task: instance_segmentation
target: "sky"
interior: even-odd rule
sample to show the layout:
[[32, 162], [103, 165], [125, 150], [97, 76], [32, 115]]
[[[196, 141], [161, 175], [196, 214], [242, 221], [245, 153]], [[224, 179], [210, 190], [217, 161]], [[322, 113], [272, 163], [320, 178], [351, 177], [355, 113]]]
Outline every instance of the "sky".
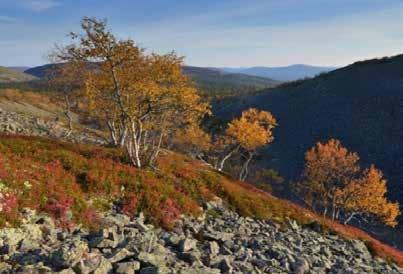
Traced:
[[166, 53], [173, 50], [185, 57], [185, 63], [189, 65], [215, 67], [285, 66], [292, 64], [306, 64], [328, 66], [343, 66], [359, 60], [369, 59], [403, 53], [403, 1], [399, 0], [199, 0], [191, 1], [187, 0], [0, 0], [0, 66], [37, 66], [48, 62], [46, 57], [55, 44], [68, 43], [67, 34], [72, 31], [79, 31], [81, 17], [87, 16], [107, 19], [109, 28], [120, 38], [132, 38], [141, 46], [158, 53]]

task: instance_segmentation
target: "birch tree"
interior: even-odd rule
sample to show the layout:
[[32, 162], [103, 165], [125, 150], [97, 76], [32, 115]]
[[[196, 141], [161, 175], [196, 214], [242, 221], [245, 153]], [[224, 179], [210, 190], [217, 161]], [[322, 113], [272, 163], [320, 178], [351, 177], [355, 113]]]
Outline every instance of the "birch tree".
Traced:
[[102, 122], [109, 131], [111, 141], [114, 145], [123, 147], [133, 165], [140, 168], [144, 165], [152, 165], [157, 157], [164, 142], [168, 142], [173, 133], [187, 124], [196, 122], [209, 112], [209, 105], [202, 101], [192, 81], [182, 73], [183, 58], [171, 53], [162, 55], [151, 53], [147, 53], [131, 39], [117, 39], [106, 27], [106, 22], [91, 18], [83, 18], [82, 23], [82, 34], [71, 33], [72, 44], [60, 49], [57, 55], [61, 61], [68, 63], [72, 62], [84, 64], [88, 67], [85, 83], [85, 92], [92, 115]]
[[305, 154], [305, 166], [301, 181], [297, 183], [296, 190], [305, 203], [315, 211], [321, 212], [324, 217], [329, 217], [334, 220], [340, 220], [347, 224], [355, 217], [363, 218], [367, 217], [379, 220], [385, 224], [391, 226], [396, 225], [396, 218], [400, 213], [398, 204], [388, 201], [386, 194], [387, 189], [386, 182], [381, 171], [372, 166], [369, 169], [361, 170], [359, 163], [359, 157], [356, 153], [350, 152], [337, 140], [332, 139], [325, 143], [318, 143]]

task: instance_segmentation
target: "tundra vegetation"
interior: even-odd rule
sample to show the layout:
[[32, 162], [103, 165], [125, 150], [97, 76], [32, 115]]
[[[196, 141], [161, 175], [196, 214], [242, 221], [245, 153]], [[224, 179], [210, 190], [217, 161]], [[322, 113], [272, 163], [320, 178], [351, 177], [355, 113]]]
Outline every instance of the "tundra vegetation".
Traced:
[[[183, 59], [174, 53], [162, 55], [147, 52], [130, 39], [118, 39], [107, 29], [106, 22], [91, 18], [83, 18], [82, 33], [71, 33], [72, 44], [57, 47], [51, 57], [65, 66], [48, 75], [48, 82], [65, 102], [65, 115], [69, 123], [69, 134], [75, 130], [71, 121], [72, 112], [85, 116], [106, 132], [105, 136], [108, 146], [103, 147], [86, 144], [73, 144], [36, 137], [0, 136], [0, 226], [18, 225], [22, 210], [27, 207], [51, 215], [61, 227], [70, 228], [79, 223], [91, 228], [100, 226], [99, 213], [114, 207], [131, 216], [142, 211], [151, 223], [171, 229], [180, 215], [200, 216], [203, 203], [218, 197], [241, 215], [273, 220], [284, 225], [291, 219], [303, 225], [319, 224], [325, 229], [347, 237], [365, 240], [375, 253], [403, 264], [400, 253], [372, 238], [360, 230], [333, 221], [337, 219], [347, 223], [354, 218], [376, 219], [393, 227], [400, 212], [398, 205], [385, 199], [386, 183], [381, 171], [372, 166], [361, 171], [357, 154], [348, 152], [336, 139], [324, 144], [319, 143], [306, 154], [306, 164], [302, 180], [297, 185], [297, 192], [314, 211], [321, 212], [321, 216], [287, 201], [282, 200], [245, 182], [248, 177], [250, 164], [260, 149], [274, 141], [274, 130], [278, 123], [270, 112], [250, 108], [215, 132], [207, 130], [203, 121], [211, 115], [210, 106], [198, 93], [192, 81], [182, 73]], [[261, 177], [268, 177], [277, 182], [283, 181], [276, 172], [261, 172]], [[234, 169], [232, 165], [234, 158], [240, 167]], [[178, 154], [175, 150], [189, 155]]]
[[[227, 160], [232, 157], [241, 158], [241, 166], [238, 177], [241, 181], [247, 178], [249, 165], [259, 148], [273, 141], [272, 129], [277, 125], [274, 117], [268, 112], [251, 109], [243, 112], [241, 117], [230, 122], [223, 134], [211, 134], [202, 130], [200, 125], [203, 118], [211, 114], [209, 104], [203, 101], [192, 81], [182, 73], [183, 59], [174, 53], [163, 55], [153, 53], [148, 54], [133, 41], [117, 39], [107, 28], [106, 22], [91, 18], [84, 18], [82, 22], [82, 33], [70, 33], [72, 43], [66, 46], [58, 46], [51, 55], [52, 59], [63, 63], [63, 66], [53, 66], [47, 76], [49, 84], [61, 93], [64, 99], [70, 130], [72, 130], [71, 107], [80, 105], [84, 114], [92, 117], [109, 132], [108, 144], [124, 148], [132, 164], [137, 167], [153, 166], [162, 148], [176, 144], [185, 148], [187, 153], [200, 159], [204, 159], [219, 171], [223, 171]], [[201, 157], [201, 151], [205, 157]]]

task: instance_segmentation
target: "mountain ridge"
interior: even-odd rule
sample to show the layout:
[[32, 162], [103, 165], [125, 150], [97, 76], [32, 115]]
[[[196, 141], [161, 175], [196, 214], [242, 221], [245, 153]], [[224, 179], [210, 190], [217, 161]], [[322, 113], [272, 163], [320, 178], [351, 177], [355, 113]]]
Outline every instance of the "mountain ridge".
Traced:
[[[193, 79], [204, 94], [215, 97], [216, 96], [227, 96], [235, 94], [239, 94], [253, 92], [264, 89], [273, 87], [281, 84], [281, 82], [266, 78], [237, 73], [227, 73], [216, 69], [191, 66], [184, 66], [183, 69], [184, 73]], [[31, 68], [24, 72], [39, 78], [45, 77], [46, 71], [51, 68], [52, 64], [49, 64]]]
[[0, 83], [19, 82], [29, 81], [34, 80], [37, 78], [33, 76], [7, 67], [4, 67], [0, 66]]
[[216, 68], [222, 71], [235, 73], [239, 73], [273, 79], [280, 81], [292, 81], [299, 80], [305, 78], [311, 78], [320, 74], [321, 73], [328, 72], [332, 70], [337, 69], [337, 67], [332, 67], [316, 66], [301, 64], [293, 64], [293, 65], [274, 67], [258, 66], [239, 68], [230, 68], [226, 67], [222, 68]]

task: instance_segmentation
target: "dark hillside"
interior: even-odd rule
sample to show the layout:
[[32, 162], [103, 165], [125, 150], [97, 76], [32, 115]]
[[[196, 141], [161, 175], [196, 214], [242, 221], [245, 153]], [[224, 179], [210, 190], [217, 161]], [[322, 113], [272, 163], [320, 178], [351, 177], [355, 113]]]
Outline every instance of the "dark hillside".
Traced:
[[358, 152], [364, 165], [373, 163], [384, 172], [389, 181], [389, 195], [391, 199], [398, 200], [403, 204], [403, 191], [402, 187], [403, 177], [403, 114], [403, 55], [393, 57], [359, 62], [309, 80], [286, 84], [280, 87], [252, 96], [244, 96], [223, 101], [215, 106], [215, 111], [218, 116], [224, 119], [236, 115], [248, 107], [255, 107], [272, 112], [278, 120], [279, 126], [275, 131], [275, 141], [265, 153], [261, 160], [265, 164], [273, 168], [277, 168], [282, 175], [290, 179], [296, 179], [302, 168], [305, 151], [319, 141], [324, 141], [330, 138], [340, 139], [350, 150]]

